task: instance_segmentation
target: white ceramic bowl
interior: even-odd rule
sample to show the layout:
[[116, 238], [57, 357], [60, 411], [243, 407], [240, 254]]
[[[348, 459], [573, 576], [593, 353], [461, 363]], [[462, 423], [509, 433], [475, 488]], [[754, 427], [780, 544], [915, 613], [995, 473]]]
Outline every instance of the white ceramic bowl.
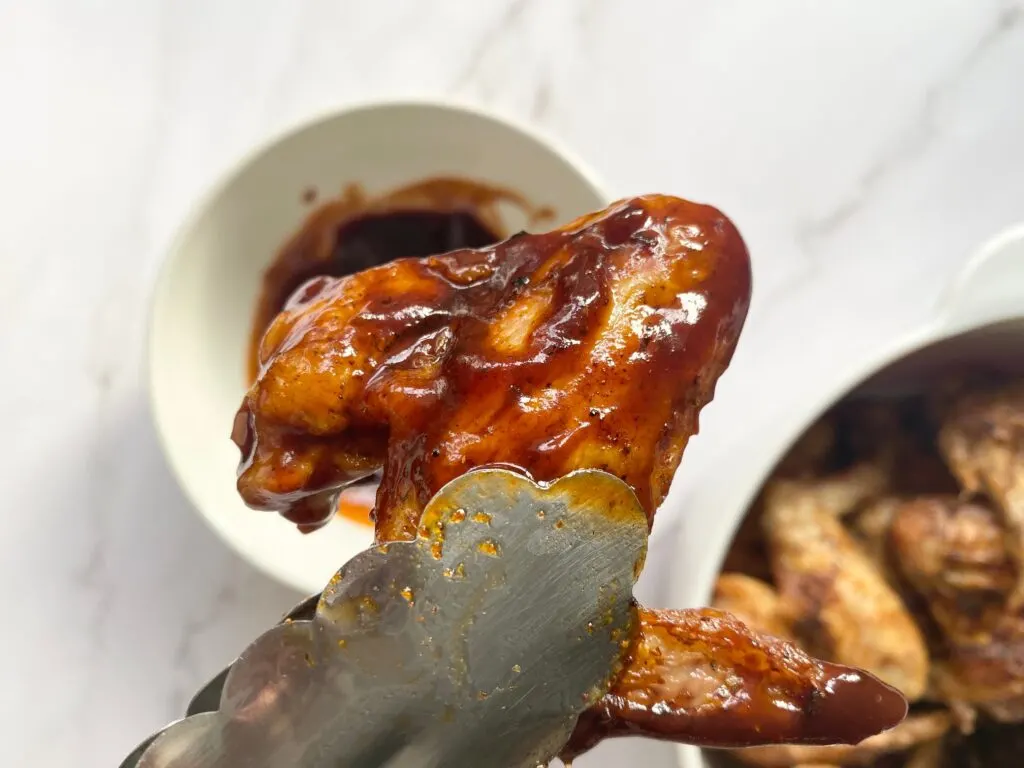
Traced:
[[[1024, 374], [1024, 224], [998, 235], [973, 256], [954, 282], [933, 321], [879, 353], [836, 372], [834, 378], [815, 397], [782, 414], [760, 433], [745, 435], [742, 446], [732, 446], [729, 454], [730, 482], [695, 487], [685, 503], [689, 512], [681, 521], [673, 559], [675, 564], [671, 582], [671, 605], [702, 605], [708, 602], [723, 559], [738, 526], [765, 480], [796, 439], [834, 404], [853, 393], [892, 394], [922, 392], [925, 383], [945, 371], [974, 364], [985, 364]], [[700, 749], [679, 746], [677, 753], [680, 768], [710, 768]]]
[[[153, 417], [168, 460], [184, 491], [210, 527], [249, 562], [271, 576], [304, 592], [318, 591], [344, 562], [371, 543], [371, 528], [340, 518], [314, 534], [304, 536], [275, 514], [255, 512], [244, 507], [234, 488], [239, 452], [229, 439], [233, 418], [246, 389], [246, 358], [262, 273], [286, 238], [298, 228], [310, 210], [301, 200], [303, 191], [313, 186], [325, 198], [354, 182], [372, 195], [435, 176], [458, 176], [520, 192], [531, 205], [552, 207], [557, 224], [606, 205], [609, 200], [591, 174], [563, 150], [521, 126], [474, 109], [435, 103], [401, 102], [350, 108], [301, 126], [255, 150], [213, 188], [188, 220], [170, 251], [153, 299], [149, 340], [149, 382]], [[526, 225], [510, 207], [503, 222], [514, 232]]]

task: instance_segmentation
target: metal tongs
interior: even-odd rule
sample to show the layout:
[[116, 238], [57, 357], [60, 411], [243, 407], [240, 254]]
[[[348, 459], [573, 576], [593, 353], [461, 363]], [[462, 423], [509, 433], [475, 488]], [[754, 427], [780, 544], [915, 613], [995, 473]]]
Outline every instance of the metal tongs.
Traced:
[[575, 472], [547, 485], [507, 470], [490, 468], [472, 471], [447, 484], [426, 506], [417, 540], [376, 546], [358, 555], [338, 571], [322, 594], [302, 602], [282, 622], [262, 635], [191, 701], [186, 717], [164, 728], [133, 751], [120, 768], [428, 768], [461, 765], [534, 768], [554, 758], [568, 740], [580, 714], [609, 690], [638, 622], [631, 592], [647, 551], [648, 520], [629, 486], [611, 475], [591, 469]]

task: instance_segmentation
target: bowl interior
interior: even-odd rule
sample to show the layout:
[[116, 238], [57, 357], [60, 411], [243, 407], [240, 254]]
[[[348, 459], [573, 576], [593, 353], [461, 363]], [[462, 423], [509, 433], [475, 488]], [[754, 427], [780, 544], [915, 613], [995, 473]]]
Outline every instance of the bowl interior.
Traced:
[[[674, 581], [679, 587], [673, 597], [673, 605], [704, 605], [710, 601], [715, 579], [738, 527], [765, 481], [800, 436], [830, 409], [843, 400], [865, 397], [878, 398], [903, 397], [928, 391], [942, 378], [979, 369], [1024, 377], [1024, 317], [1000, 323], [923, 345], [912, 343], [882, 361], [853, 382], [837, 388], [838, 396], [830, 396], [812, 405], [785, 426], [785, 433], [759, 441], [755, 435], [749, 444], [762, 446], [762, 455], [756, 460], [751, 458], [752, 453], [736, 458], [739, 466], [757, 468], [752, 472], [735, 477], [732, 495], [726, 504], [719, 506], [701, 505], [694, 513], [714, 514], [724, 520], [703, 562], [681, 574], [676, 572]], [[681, 768], [732, 768], [741, 764], [715, 751], [704, 752], [694, 747], [680, 747], [677, 752]], [[766, 452], [763, 447], [767, 441], [771, 446]]]
[[[249, 511], [239, 499], [234, 486], [238, 452], [229, 439], [233, 417], [246, 389], [246, 354], [263, 272], [285, 239], [301, 225], [310, 208], [303, 200], [303, 191], [314, 187], [323, 201], [355, 182], [372, 195], [435, 176], [457, 176], [515, 190], [534, 205], [552, 207], [557, 223], [605, 206], [607, 198], [586, 171], [548, 143], [504, 121], [469, 110], [432, 104], [396, 104], [361, 108], [337, 114], [290, 133], [249, 157], [201, 204], [171, 250], [155, 294], [150, 327], [150, 390], [155, 423], [171, 466], [198, 511], [227, 542], [254, 565], [283, 582], [307, 592], [320, 590], [337, 568], [372, 541], [371, 528], [341, 518], [309, 537], [300, 534], [276, 515]], [[504, 221], [512, 232], [525, 226], [521, 212], [510, 207]]]

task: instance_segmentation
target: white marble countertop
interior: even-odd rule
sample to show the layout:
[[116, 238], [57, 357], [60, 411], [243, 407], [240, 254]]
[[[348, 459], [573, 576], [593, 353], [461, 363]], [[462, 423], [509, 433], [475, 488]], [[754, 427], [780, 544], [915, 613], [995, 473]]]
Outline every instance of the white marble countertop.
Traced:
[[[149, 422], [140, 367], [148, 294], [168, 239], [199, 192], [255, 142], [307, 116], [349, 101], [396, 95], [452, 95], [532, 120], [566, 141], [596, 168], [614, 192], [666, 191], [717, 204], [736, 220], [755, 258], [756, 298], [744, 342], [683, 468], [680, 483], [720, 482], [729, 469], [708, 459], [743, 434], [744, 419], [815, 384], [800, 372], [811, 354], [842, 361], [921, 321], [971, 249], [1003, 226], [1024, 218], [1024, 98], [1024, 3], [992, 0], [872, 1], [531, 0], [359, 3], [343, 0], [33, 0], [0, 0], [0, 425], [0, 471], [7, 511], [1, 516], [0, 599], [8, 622], [0, 640], [5, 665], [0, 702], [6, 766], [110, 768], [145, 734], [180, 714], [191, 691], [296, 599], [234, 557], [192, 514], [165, 466]], [[626, 741], [603, 748], [579, 764], [672, 766], [671, 748]], [[656, 597], [670, 553], [664, 537], [651, 562], [647, 590]]]

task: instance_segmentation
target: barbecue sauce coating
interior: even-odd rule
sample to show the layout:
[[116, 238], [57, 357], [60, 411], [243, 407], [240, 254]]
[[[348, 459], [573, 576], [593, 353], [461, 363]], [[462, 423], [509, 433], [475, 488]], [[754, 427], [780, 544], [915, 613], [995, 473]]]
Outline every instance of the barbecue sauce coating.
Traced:
[[[752, 278], [746, 248], [731, 222], [713, 208], [662, 195], [627, 199], [545, 235], [519, 235], [489, 248], [393, 262], [344, 278], [319, 278], [300, 289], [269, 329], [261, 345], [259, 375], [237, 415], [233, 437], [243, 454], [237, 487], [252, 507], [278, 511], [308, 531], [330, 520], [340, 489], [383, 467], [376, 508], [376, 539], [381, 542], [413, 539], [425, 504], [446, 482], [477, 466], [513, 466], [540, 480], [553, 480], [579, 468], [598, 468], [619, 476], [633, 488], [652, 522], [699, 416], [731, 357], [748, 308]], [[907, 708], [901, 696], [865, 673], [812, 660], [791, 645], [759, 633], [719, 612], [641, 612], [639, 629], [610, 694], [583, 716], [565, 755], [578, 754], [607, 736], [634, 734], [718, 746], [856, 740], [899, 722]]]
[[309, 280], [322, 276], [343, 277], [399, 258], [427, 256], [464, 248], [476, 248], [494, 244], [508, 235], [498, 209], [501, 204], [519, 210], [532, 224], [551, 215], [549, 209], [532, 207], [519, 193], [467, 179], [441, 177], [423, 180], [378, 196], [367, 196], [357, 185], [350, 185], [340, 197], [327, 201], [309, 214], [301, 227], [282, 247], [263, 275], [262, 288], [254, 319], [250, 355], [250, 381], [259, 371], [259, 345], [264, 333], [295, 291]]
[[733, 224], [716, 209], [665, 196], [647, 196], [624, 201], [544, 235], [522, 234], [491, 247], [392, 262], [342, 279], [320, 278], [302, 286], [267, 331], [260, 349], [260, 372], [236, 419], [234, 438], [244, 454], [237, 486], [248, 505], [278, 511], [308, 531], [330, 520], [339, 489], [384, 466], [376, 507], [378, 541], [412, 538], [423, 506], [446, 482], [477, 466], [499, 463], [522, 468], [538, 480], [553, 480], [577, 468], [600, 468], [620, 477], [635, 490], [650, 519], [664, 498], [687, 441], [696, 430], [698, 412], [711, 398], [716, 380], [730, 360], [750, 301], [750, 266], [746, 249]]

